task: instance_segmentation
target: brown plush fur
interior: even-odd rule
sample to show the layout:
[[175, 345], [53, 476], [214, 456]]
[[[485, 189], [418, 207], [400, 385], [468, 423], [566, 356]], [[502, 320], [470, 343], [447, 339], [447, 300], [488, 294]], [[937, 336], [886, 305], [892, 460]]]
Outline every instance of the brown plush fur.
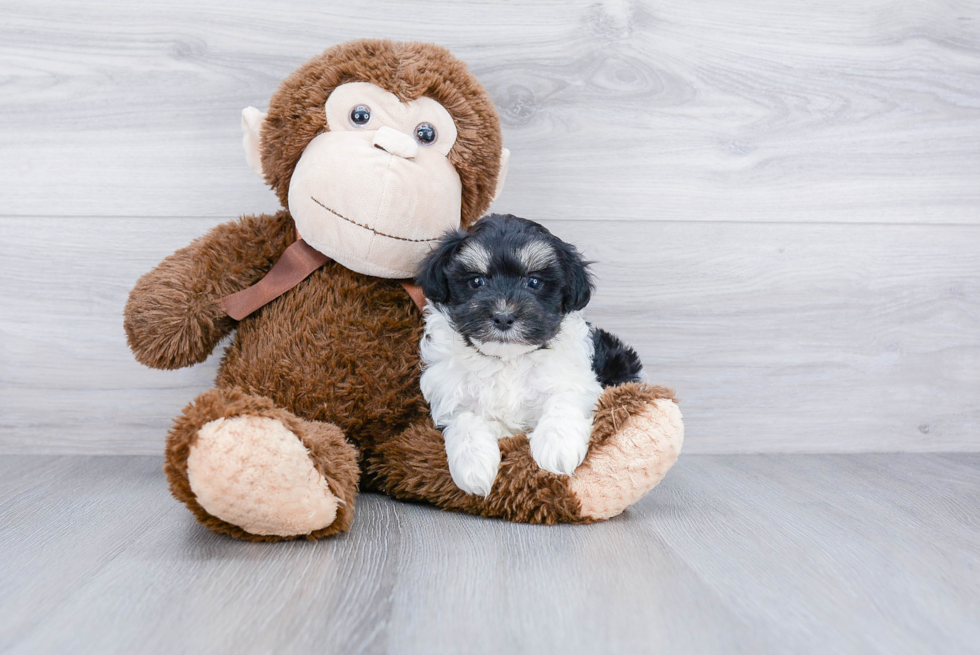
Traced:
[[274, 188], [283, 206], [287, 206], [289, 182], [296, 164], [307, 145], [317, 135], [328, 130], [324, 108], [327, 98], [338, 85], [351, 82], [369, 82], [388, 90], [405, 102], [425, 96], [435, 99], [452, 114], [457, 128], [457, 140], [449, 154], [449, 159], [459, 174], [462, 185], [462, 224], [468, 227], [487, 210], [494, 195], [502, 148], [499, 120], [495, 107], [482, 86], [468, 70], [466, 65], [444, 48], [432, 44], [371, 39], [363, 39], [336, 45], [304, 64], [286, 79], [271, 100], [261, 137], [263, 169], [268, 183]]
[[[219, 418], [249, 415], [278, 419], [305, 444], [314, 464], [340, 502], [335, 523], [303, 537], [317, 538], [349, 529], [359, 482], [403, 499], [429, 502], [448, 509], [532, 523], [588, 522], [566, 478], [541, 471], [533, 461], [524, 435], [501, 441], [502, 461], [494, 488], [486, 499], [466, 495], [451, 482], [441, 435], [432, 425], [419, 386], [422, 316], [398, 281], [364, 276], [331, 261], [295, 287], [238, 323], [227, 317], [217, 300], [259, 281], [296, 237], [294, 222], [286, 210], [274, 215], [251, 216], [220, 226], [169, 257], [135, 284], [125, 311], [125, 328], [129, 344], [140, 363], [169, 370], [205, 360], [221, 339], [238, 327], [221, 363], [215, 389], [199, 396], [176, 420], [167, 440], [166, 471], [174, 496], [185, 503], [203, 524], [216, 532], [246, 539], [275, 542], [283, 537], [255, 535], [209, 514], [197, 501], [188, 481], [187, 460], [202, 425]], [[441, 48], [424, 44], [360, 41], [334, 47], [290, 76], [273, 99], [262, 136], [263, 167], [285, 205], [292, 170], [309, 140], [326, 128], [323, 107], [332, 88], [347, 81], [372, 81], [406, 100], [426, 95], [439, 101], [454, 115], [460, 136], [450, 155], [463, 181], [463, 224], [470, 224], [487, 208], [495, 188], [501, 145], [497, 115], [484, 90], [461, 63]], [[597, 414], [591, 457], [628, 417], [656, 399], [673, 397], [669, 390], [642, 385], [627, 385], [605, 391]]]
[[627, 383], [616, 387], [607, 388], [599, 400], [593, 419], [593, 430], [590, 442], [590, 449], [601, 445], [621, 427], [631, 416], [644, 410], [656, 399], [671, 399], [675, 404], [679, 402], [671, 388], [649, 385], [642, 383]]
[[239, 387], [250, 393], [263, 396], [306, 419], [336, 423], [360, 449], [370, 448], [376, 443], [401, 432], [427, 412], [419, 387], [419, 360], [417, 348], [422, 332], [420, 313], [399, 282], [357, 273], [331, 261], [300, 284], [242, 322], [218, 372], [218, 387]]
[[124, 328], [129, 346], [140, 363], [154, 368], [175, 369], [202, 362], [209, 356], [219, 341], [231, 332], [236, 324], [214, 300], [250, 286], [264, 276], [286, 248], [296, 239], [295, 229], [287, 212], [281, 211], [273, 221], [266, 217], [246, 217], [235, 223], [223, 224], [167, 258], [152, 271], [139, 279], [131, 292], [125, 310]]

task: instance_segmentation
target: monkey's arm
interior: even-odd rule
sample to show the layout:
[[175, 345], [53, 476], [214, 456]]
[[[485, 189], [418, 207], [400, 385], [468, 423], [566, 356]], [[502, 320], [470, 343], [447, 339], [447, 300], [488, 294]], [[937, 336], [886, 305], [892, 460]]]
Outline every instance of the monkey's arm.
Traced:
[[167, 257], [155, 268], [140, 278], [131, 292], [125, 310], [124, 326], [128, 343], [138, 361], [153, 368], [176, 369], [204, 361], [220, 340], [235, 327], [236, 321], [227, 316], [216, 300], [247, 287], [261, 279], [296, 237], [294, 223], [286, 211], [273, 215], [248, 216], [216, 227], [184, 248]]

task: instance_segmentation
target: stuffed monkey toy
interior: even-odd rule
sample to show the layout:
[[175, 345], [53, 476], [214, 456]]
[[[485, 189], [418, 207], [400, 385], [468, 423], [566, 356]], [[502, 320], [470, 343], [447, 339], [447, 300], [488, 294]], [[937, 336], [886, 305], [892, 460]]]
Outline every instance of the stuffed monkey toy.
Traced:
[[223, 357], [214, 388], [200, 395], [183, 410], [167, 436], [165, 469], [173, 495], [214, 532], [257, 541], [326, 537], [351, 528], [358, 489], [378, 490], [399, 499], [426, 502], [445, 509], [529, 523], [589, 523], [617, 515], [657, 484], [677, 458], [683, 438], [682, 419], [669, 389], [639, 383], [607, 388], [597, 406], [589, 454], [572, 477], [538, 470], [523, 435], [502, 440], [500, 470], [488, 497], [466, 495], [451, 480], [441, 433], [433, 425], [419, 387], [419, 342], [422, 332], [421, 298], [405, 281], [445, 230], [469, 226], [485, 212], [502, 185], [507, 166], [497, 113], [486, 91], [462, 63], [444, 49], [430, 44], [361, 39], [331, 48], [290, 74], [272, 98], [267, 115], [251, 107], [242, 113], [248, 164], [276, 191], [284, 209], [273, 215], [248, 216], [219, 226], [167, 258], [135, 284], [124, 312], [128, 345], [143, 365], [170, 370], [204, 361], [223, 337], [236, 332]]

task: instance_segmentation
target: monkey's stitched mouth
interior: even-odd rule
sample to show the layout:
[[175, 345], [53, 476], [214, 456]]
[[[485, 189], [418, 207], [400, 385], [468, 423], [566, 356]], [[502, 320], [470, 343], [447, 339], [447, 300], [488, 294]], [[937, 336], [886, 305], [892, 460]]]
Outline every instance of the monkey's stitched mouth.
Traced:
[[369, 226], [365, 225], [346, 217], [331, 209], [311, 195], [311, 200], [332, 214], [345, 221], [372, 232], [377, 235], [393, 239], [402, 241], [418, 243], [438, 241], [440, 237], [425, 239], [414, 239], [387, 234], [376, 230]]

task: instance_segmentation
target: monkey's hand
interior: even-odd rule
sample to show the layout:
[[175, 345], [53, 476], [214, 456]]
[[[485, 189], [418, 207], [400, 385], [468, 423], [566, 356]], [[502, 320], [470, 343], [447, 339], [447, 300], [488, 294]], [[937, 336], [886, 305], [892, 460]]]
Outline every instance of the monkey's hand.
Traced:
[[262, 278], [282, 253], [296, 239], [294, 223], [285, 211], [274, 215], [248, 216], [216, 227], [184, 248], [167, 257], [155, 268], [140, 278], [131, 292], [125, 310], [124, 326], [128, 343], [138, 361], [153, 368], [176, 369], [204, 361], [223, 337], [230, 333], [236, 324], [217, 302], [220, 298], [245, 288]]

